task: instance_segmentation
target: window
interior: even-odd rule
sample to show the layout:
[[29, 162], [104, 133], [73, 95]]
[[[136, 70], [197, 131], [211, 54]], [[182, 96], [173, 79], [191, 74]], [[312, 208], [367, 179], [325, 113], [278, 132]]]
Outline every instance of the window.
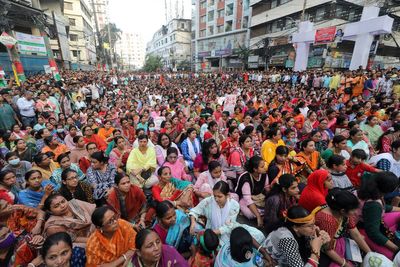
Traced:
[[209, 22], [214, 20], [214, 11], [209, 11], [208, 14], [208, 20]]
[[273, 0], [271, 3], [271, 8], [274, 8], [278, 6], [278, 0]]
[[205, 37], [206, 35], [206, 30], [201, 30], [199, 34], [200, 37]]
[[243, 18], [242, 27], [243, 28], [245, 29], [248, 28], [248, 22], [249, 18], [250, 17], [246, 16]]
[[206, 1], [204, 1], [200, 3], [200, 9], [202, 9], [206, 8]]
[[225, 31], [228, 32], [232, 30], [232, 25], [233, 23], [231, 19], [230, 21], [228, 21], [226, 22]]
[[214, 33], [214, 27], [213, 26], [209, 26], [208, 29], [208, 35], [213, 35]]
[[78, 57], [78, 51], [76, 50], [72, 50], [72, 53], [73, 57]]
[[224, 31], [224, 26], [222, 25], [218, 26], [217, 27], [217, 33], [223, 33]]
[[73, 10], [73, 4], [69, 2], [64, 2], [64, 9], [69, 10]]
[[78, 41], [78, 35], [76, 34], [70, 34], [70, 41]]
[[224, 13], [225, 11], [226, 10], [222, 9], [217, 11], [218, 17], [219, 18], [224, 17]]
[[76, 26], [76, 20], [72, 18], [69, 18], [69, 25], [72, 26]]
[[226, 7], [226, 16], [229, 16], [233, 14], [233, 6], [234, 8], [233, 4], [234, 5], [232, 2], [230, 5], [229, 3]]
[[207, 22], [206, 21], [206, 16], [201, 16], [200, 18], [200, 22], [203, 23]]
[[215, 3], [215, 1], [213, 0], [209, 0], [209, 6], [213, 6]]
[[185, 29], [185, 24], [183, 23], [181, 23], [181, 29]]
[[81, 2], [80, 1], [81, 7], [81, 9], [84, 14], [89, 18], [91, 18], [91, 15], [89, 11], [85, 5]]

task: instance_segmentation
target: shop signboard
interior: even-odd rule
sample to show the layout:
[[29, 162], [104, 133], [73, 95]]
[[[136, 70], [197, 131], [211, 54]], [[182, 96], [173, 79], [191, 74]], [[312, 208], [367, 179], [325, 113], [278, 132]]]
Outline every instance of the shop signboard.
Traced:
[[15, 32], [15, 36], [17, 40], [18, 50], [21, 54], [34, 54], [46, 56], [47, 54], [47, 50], [45, 45], [44, 38], [41, 36], [36, 36], [19, 32]]
[[323, 28], [316, 30], [314, 44], [325, 44], [333, 42], [335, 40], [336, 30], [336, 26], [333, 26], [329, 27]]

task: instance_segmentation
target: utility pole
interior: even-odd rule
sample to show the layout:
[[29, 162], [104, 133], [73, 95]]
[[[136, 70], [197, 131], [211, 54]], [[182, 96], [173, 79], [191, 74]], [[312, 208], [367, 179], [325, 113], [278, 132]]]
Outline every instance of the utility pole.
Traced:
[[305, 13], [307, 2], [307, 0], [304, 0], [303, 3], [303, 7], [301, 17], [301, 21], [304, 21], [305, 19]]
[[104, 57], [104, 50], [103, 43], [99, 28], [97, 17], [97, 12], [95, 7], [95, 3], [93, 2], [96, 0], [91, 0], [92, 7], [95, 21], [96, 32], [98, 39], [99, 52], [100, 52], [99, 58], [102, 65], [101, 68], [103, 69]]
[[113, 67], [113, 56], [114, 56], [112, 44], [111, 35], [110, 22], [108, 18], [107, 28], [108, 34], [109, 43], [110, 53], [110, 58], [111, 70]]

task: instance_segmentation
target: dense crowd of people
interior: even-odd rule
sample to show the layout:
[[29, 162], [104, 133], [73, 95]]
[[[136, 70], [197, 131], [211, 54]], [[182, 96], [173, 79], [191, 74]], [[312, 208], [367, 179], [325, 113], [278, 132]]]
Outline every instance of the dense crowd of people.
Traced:
[[113, 73], [67, 71], [61, 72], [62, 80], [57, 82], [48, 75], [31, 76], [19, 87], [11, 78], [8, 87], [0, 90], [0, 266], [141, 266], [194, 266], [198, 267], [253, 266], [313, 267], [322, 266], [400, 266], [400, 256], [396, 256], [400, 249], [400, 194], [399, 187], [400, 165], [400, 70], [394, 69], [350, 71], [312, 70], [302, 73], [275, 69], [265, 72], [192, 73]]

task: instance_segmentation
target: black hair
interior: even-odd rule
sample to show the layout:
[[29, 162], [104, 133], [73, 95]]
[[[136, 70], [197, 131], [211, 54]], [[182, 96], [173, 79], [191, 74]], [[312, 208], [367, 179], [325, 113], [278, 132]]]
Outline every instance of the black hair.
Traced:
[[25, 173], [25, 181], [28, 181], [31, 175], [35, 173], [39, 173], [41, 175], [43, 174], [38, 170], [31, 170], [33, 169], [29, 170], [29, 171]]
[[188, 137], [192, 132], [196, 132], [197, 133], [196, 129], [192, 127], [188, 129], [187, 129], [186, 133]]
[[368, 156], [366, 152], [362, 149], [354, 149], [351, 154], [351, 157], [357, 158], [362, 160], [366, 160]]
[[123, 172], [117, 172], [114, 179], [114, 182], [117, 186], [122, 179], [123, 178], [129, 176]]
[[325, 199], [327, 204], [331, 210], [335, 211], [339, 211], [344, 210], [346, 212], [357, 209], [359, 206], [359, 201], [357, 197], [352, 193], [347, 190], [339, 188], [334, 188], [329, 190], [328, 194]]
[[146, 239], [149, 234], [154, 233], [158, 235], [157, 233], [150, 229], [143, 229], [139, 231], [136, 236], [135, 239], [136, 248], [140, 250], [144, 244], [144, 243]]
[[400, 149], [400, 140], [396, 140], [392, 142], [391, 147], [392, 151], [397, 150], [399, 147]]
[[53, 136], [49, 136], [44, 138], [44, 143], [48, 146], [49, 146], [51, 142], [52, 142], [54, 137]]
[[[295, 219], [307, 217], [310, 213], [309, 211], [301, 206], [297, 205], [290, 207], [287, 212], [287, 217], [291, 219]], [[291, 228], [296, 225], [304, 225], [302, 224], [297, 224], [287, 220], [286, 223], [287, 226]]]
[[8, 161], [11, 157], [16, 156], [19, 158], [19, 156], [16, 151], [12, 151], [14, 152], [8, 152], [5, 157], [5, 160]]
[[53, 234], [52, 234], [47, 237], [44, 242], [41, 249], [40, 248], [40, 253], [44, 260], [45, 260], [46, 257], [51, 247], [58, 244], [58, 243], [63, 242], [67, 244], [71, 249], [71, 253], [73, 244], [71, 237], [67, 232], [58, 232]]
[[371, 115], [367, 117], [366, 122], [367, 123], [369, 124], [372, 120], [373, 118], [377, 118], [376, 117], [375, 115]]
[[331, 169], [336, 165], [336, 166], [344, 164], [345, 160], [345, 158], [343, 156], [339, 155], [333, 155], [330, 157], [329, 158], [326, 163], [327, 163], [327, 167]]
[[86, 150], [88, 150], [88, 147], [91, 145], [95, 145], [97, 149], [97, 144], [93, 142], [90, 142], [86, 144]]
[[254, 130], [254, 126], [250, 125], [249, 125], [245, 127], [242, 131], [243, 134], [247, 135], [251, 135]]
[[77, 136], [79, 135], [73, 137], [73, 143], [76, 144], [77, 144], [80, 138], [83, 138], [83, 136]]
[[174, 208], [173, 204], [169, 201], [168, 200], [164, 200], [164, 201], [157, 203], [155, 210], [156, 210], [156, 214], [157, 218], [162, 219], [168, 211], [169, 209]]
[[213, 145], [217, 145], [217, 152], [214, 156], [213, 154], [212, 157], [213, 159], [217, 159], [220, 157], [220, 153], [218, 145], [215, 140], [216, 139], [208, 139], [203, 142], [202, 149], [202, 153], [201, 153], [204, 164], [208, 164], [209, 158], [210, 154], [211, 155], [209, 150], [210, 150]]
[[103, 221], [105, 213], [110, 210], [110, 211], [114, 211], [108, 206], [101, 206], [103, 207], [96, 208], [93, 212], [91, 218], [92, 223], [97, 227], [102, 227], [103, 225]]
[[252, 241], [252, 237], [248, 231], [244, 228], [242, 227], [238, 227], [234, 229], [233, 229], [230, 236], [230, 241], [231, 255], [232, 259], [240, 263], [248, 262], [251, 260], [245, 257], [249, 254], [252, 253], [253, 249]]
[[277, 147], [276, 150], [275, 154], [278, 155], [283, 156], [281, 155], [286, 155], [286, 157], [289, 153], [290, 152], [288, 147], [281, 145]]
[[358, 132], [362, 132], [362, 130], [358, 128], [354, 127], [349, 131], [350, 139], [353, 135], [354, 137]]
[[279, 177], [278, 182], [274, 184], [271, 190], [267, 196], [266, 198], [268, 198], [274, 195], [284, 194], [283, 189], [287, 189], [291, 187], [294, 182], [298, 181], [297, 180], [295, 176], [291, 174], [283, 174], [283, 175]]
[[6, 176], [10, 173], [14, 174], [15, 176], [15, 172], [11, 170], [4, 170], [4, 169], [0, 171], [0, 183], [4, 183], [3, 182]]
[[[388, 130], [383, 133], [379, 138], [377, 142], [377, 148], [376, 146], [377, 151], [379, 151], [383, 150], [383, 137], [384, 139], [387, 135], [395, 133], [400, 131], [400, 123], [398, 122], [394, 122], [392, 126], [393, 129]], [[392, 149], [393, 151], [393, 145], [397, 140], [392, 142]], [[397, 149], [396, 147], [395, 149]]]
[[65, 152], [67, 153], [63, 153], [58, 156], [56, 160], [58, 160], [56, 161], [60, 164], [63, 159], [68, 157], [69, 159], [70, 152]]
[[169, 135], [165, 133], [162, 133], [158, 135], [158, 139], [157, 144], [161, 146], [161, 143], [162, 137], [167, 136], [169, 140], [169, 146], [170, 146], [172, 142], [170, 137]]
[[167, 153], [166, 153], [168, 157], [170, 154], [174, 154], [173, 153], [177, 155], [179, 154], [178, 151], [178, 149], [174, 147], [170, 147], [167, 149]]
[[68, 174], [72, 172], [75, 173], [76, 173], [78, 172], [73, 169], [69, 168], [68, 168], [64, 170], [63, 169], [61, 176], [62, 181], [66, 181], [67, 179]]
[[303, 151], [305, 151], [303, 150], [307, 147], [308, 143], [313, 142], [314, 142], [314, 141], [310, 139], [306, 139], [302, 141], [300, 147], [302, 152]]
[[[203, 255], [210, 255], [218, 248], [219, 244], [219, 239], [217, 234], [211, 229], [206, 229], [203, 234], [203, 236], [204, 244], [202, 244], [200, 244], [200, 249]], [[203, 245], [206, 247], [204, 248], [203, 249]], [[207, 251], [204, 250], [207, 249]]]
[[245, 163], [245, 168], [247, 172], [252, 173], [257, 169], [261, 161], [263, 161], [263, 160], [260, 156], [256, 155], [252, 157]]
[[161, 175], [164, 169], [170, 169], [170, 167], [168, 166], [161, 166], [157, 171], [158, 176], [162, 176]]
[[[148, 140], [148, 136], [146, 134], [142, 134], [137, 137], [137, 138], [140, 142], [140, 140], [144, 140], [144, 139]], [[142, 128], [141, 130], [143, 130]]]
[[208, 125], [208, 129], [212, 129], [211, 128], [217, 125], [217, 122], [213, 121], [211, 121]]
[[243, 134], [245, 135], [240, 136], [239, 141], [239, 146], [242, 146], [245, 142], [247, 139], [248, 138], [250, 138], [252, 141], [252, 137], [249, 135]]
[[47, 154], [43, 153], [39, 153], [35, 155], [33, 159], [33, 160], [37, 165], [41, 163], [43, 161], [43, 157], [47, 156]]
[[43, 206], [43, 210], [49, 213], [50, 211], [52, 201], [57, 197], [60, 197], [58, 196], [65, 197], [63, 196], [62, 195], [58, 193], [53, 193], [55, 194], [52, 194], [48, 197], [45, 199]]
[[229, 191], [229, 186], [227, 182], [220, 180], [222, 181], [218, 181], [213, 187], [213, 191], [219, 190], [222, 194], [227, 195], [228, 195], [230, 190]]
[[332, 140], [333, 146], [334, 146], [348, 139], [345, 138], [347, 137], [345, 137], [342, 135], [335, 135]]
[[393, 192], [399, 185], [399, 178], [395, 174], [391, 172], [383, 171], [384, 172], [372, 173], [368, 179], [363, 179], [361, 185], [360, 189], [358, 193], [358, 197], [363, 200], [367, 200], [369, 199], [376, 200], [381, 198], [385, 194]]
[[209, 172], [210, 172], [219, 167], [221, 167], [221, 164], [217, 161], [213, 160], [208, 163], [208, 168]]
[[108, 163], [109, 158], [105, 156], [103, 152], [101, 151], [97, 151], [91, 154], [91, 158], [92, 158], [100, 162], [105, 164]]
[[118, 142], [120, 139], [124, 140], [126, 139], [122, 136], [118, 136], [114, 137], [113, 141], [114, 139], [114, 146], [116, 147]]
[[270, 139], [277, 135], [280, 130], [279, 127], [273, 127], [268, 130], [266, 135], [268, 139]]

